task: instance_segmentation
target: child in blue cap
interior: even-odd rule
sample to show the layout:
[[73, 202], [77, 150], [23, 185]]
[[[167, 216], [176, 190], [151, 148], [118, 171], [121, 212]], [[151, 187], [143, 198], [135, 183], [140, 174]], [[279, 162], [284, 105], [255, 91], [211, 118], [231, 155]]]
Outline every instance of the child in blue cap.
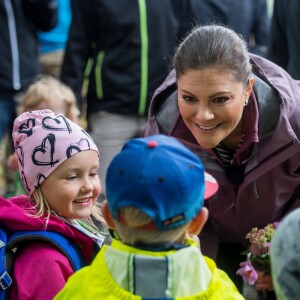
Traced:
[[204, 168], [199, 158], [174, 138], [161, 135], [150, 136], [150, 137], [133, 139], [125, 144], [122, 150], [113, 160], [109, 166], [106, 181], [107, 200], [102, 204], [102, 211], [109, 227], [117, 232], [120, 240], [114, 239], [111, 246], [104, 246], [91, 265], [77, 272], [67, 283], [64, 289], [59, 293], [55, 299], [215, 299], [244, 299], [226, 274], [217, 268], [212, 260], [202, 255], [196, 243], [187, 236], [199, 234], [208, 217], [208, 210], [203, 206], [204, 200], [212, 196], [218, 190], [218, 184], [214, 178], [204, 172]]

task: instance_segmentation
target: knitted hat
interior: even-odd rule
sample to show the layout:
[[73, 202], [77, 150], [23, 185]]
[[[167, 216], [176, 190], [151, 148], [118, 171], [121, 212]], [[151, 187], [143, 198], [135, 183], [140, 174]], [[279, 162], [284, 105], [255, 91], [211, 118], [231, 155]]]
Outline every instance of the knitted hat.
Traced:
[[49, 175], [67, 159], [81, 151], [90, 150], [94, 150], [99, 154], [98, 149], [94, 142], [87, 132], [78, 125], [69, 120], [62, 114], [55, 114], [49, 109], [26, 112], [15, 119], [12, 134], [15, 151], [18, 157], [19, 170], [21, 179], [26, 190], [31, 195]]
[[122, 217], [119, 212], [122, 207], [129, 206], [134, 207], [139, 209], [151, 217], [153, 226], [148, 226], [147, 229], [151, 230], [167, 230], [181, 226], [192, 220], [202, 208], [204, 199], [213, 195], [218, 190], [218, 185], [215, 179], [208, 174], [205, 176], [204, 168], [199, 158], [181, 143], [174, 138], [163, 135], [149, 136], [151, 137], [133, 139], [125, 144], [122, 150], [113, 160], [108, 168], [106, 183], [106, 188], [108, 204], [109, 209], [114, 219], [123, 222]]

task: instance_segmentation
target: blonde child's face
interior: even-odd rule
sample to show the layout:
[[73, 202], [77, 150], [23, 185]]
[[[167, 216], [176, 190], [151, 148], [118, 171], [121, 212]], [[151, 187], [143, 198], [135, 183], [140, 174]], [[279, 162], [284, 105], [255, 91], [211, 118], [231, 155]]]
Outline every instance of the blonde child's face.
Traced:
[[38, 103], [33, 107], [31, 107], [31, 110], [38, 110], [49, 109], [56, 113], [61, 113], [65, 115], [66, 115], [67, 110], [67, 106], [65, 102], [65, 101], [59, 99], [59, 101], [51, 100], [47, 101], [43, 101]]
[[69, 219], [80, 219], [90, 217], [92, 210], [92, 208], [101, 192], [101, 184], [98, 176], [99, 166], [99, 159], [97, 153], [91, 150], [80, 152], [68, 159], [57, 168], [41, 185], [41, 189], [50, 207], [58, 214]]

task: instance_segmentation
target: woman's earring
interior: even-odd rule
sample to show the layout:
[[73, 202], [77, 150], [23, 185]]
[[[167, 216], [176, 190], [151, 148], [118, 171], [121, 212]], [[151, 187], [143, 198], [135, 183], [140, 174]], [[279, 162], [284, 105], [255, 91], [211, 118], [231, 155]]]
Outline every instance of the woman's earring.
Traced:
[[247, 106], [249, 101], [249, 99], [246, 99], [244, 103], [244, 106]]

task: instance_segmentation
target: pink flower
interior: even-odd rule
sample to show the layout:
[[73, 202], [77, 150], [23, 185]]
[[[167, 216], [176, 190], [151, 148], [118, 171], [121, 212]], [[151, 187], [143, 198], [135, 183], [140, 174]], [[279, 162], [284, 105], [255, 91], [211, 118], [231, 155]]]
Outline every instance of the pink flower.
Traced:
[[258, 277], [258, 273], [256, 271], [253, 267], [250, 261], [247, 261], [240, 263], [240, 270], [239, 268], [236, 274], [242, 276], [243, 280], [247, 282], [249, 283], [247, 284], [253, 285], [256, 281]]
[[243, 280], [247, 282], [252, 285], [256, 282], [258, 275], [257, 270], [262, 271], [269, 276], [271, 272], [270, 267], [270, 248], [273, 236], [276, 230], [279, 225], [279, 222], [275, 222], [266, 225], [265, 227], [260, 229], [257, 227], [252, 228], [246, 235], [245, 238], [249, 240], [249, 245], [247, 255], [247, 261], [240, 264], [240, 268], [236, 273], [243, 277]]
[[263, 246], [265, 250], [265, 253], [269, 253], [270, 252], [271, 242], [266, 242]]
[[263, 254], [264, 252], [264, 250], [262, 246], [263, 245], [253, 244], [250, 247], [250, 251], [251, 255], [255, 256], [259, 256]]

